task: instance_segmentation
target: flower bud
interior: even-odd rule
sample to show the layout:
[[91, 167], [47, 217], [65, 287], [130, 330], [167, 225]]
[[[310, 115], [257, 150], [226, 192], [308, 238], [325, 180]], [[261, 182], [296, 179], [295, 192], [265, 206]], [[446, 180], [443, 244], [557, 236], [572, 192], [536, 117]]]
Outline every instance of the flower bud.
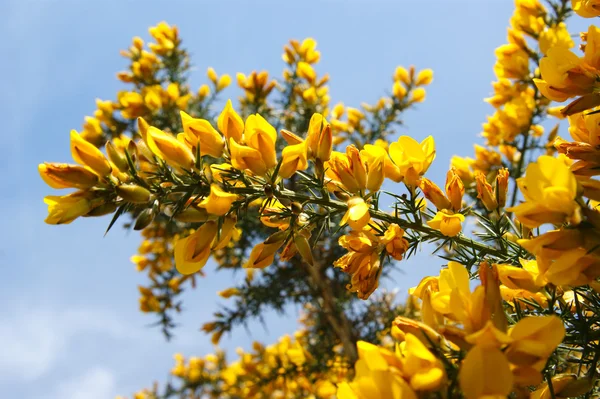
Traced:
[[116, 166], [118, 170], [122, 172], [126, 172], [130, 169], [125, 155], [118, 150], [117, 149], [112, 142], [108, 141], [105, 146], [106, 151], [108, 156], [108, 159]]
[[394, 82], [394, 83], [392, 91], [394, 96], [399, 100], [402, 100], [405, 96], [407, 92], [407, 90], [403, 84], [399, 81]]
[[315, 160], [319, 160], [323, 162], [328, 161], [330, 158], [333, 142], [331, 128], [325, 119], [321, 114], [315, 113], [311, 118], [309, 125], [306, 141], [307, 145], [307, 154], [309, 159]]
[[481, 171], [476, 172], [476, 176], [477, 190], [478, 194], [477, 198], [479, 198], [487, 210], [490, 211], [496, 210], [498, 207], [498, 203], [495, 196], [492, 186], [487, 182], [486, 177]]
[[457, 211], [461, 209], [462, 205], [462, 200], [465, 190], [464, 184], [454, 168], [452, 168], [448, 171], [447, 176], [446, 184], [445, 188], [448, 199], [449, 198], [451, 205], [453, 211]]
[[450, 209], [452, 205], [451, 203], [438, 186], [430, 180], [424, 177], [422, 177], [419, 182], [419, 186], [423, 192], [424, 196], [435, 205], [438, 210], [446, 209]]
[[147, 208], [142, 211], [137, 218], [133, 229], [137, 231], [142, 230], [148, 226], [154, 220], [155, 214], [152, 208]]
[[218, 78], [216, 71], [211, 67], [210, 66], [207, 70], [207, 76], [211, 82], [212, 81], [215, 84], [217, 84]]
[[241, 295], [240, 294], [240, 290], [235, 287], [231, 287], [216, 293], [221, 297], [227, 299], [233, 296]]
[[359, 188], [359, 190], [364, 190], [366, 187], [367, 178], [367, 174], [365, 166], [358, 149], [353, 145], [347, 146], [347, 155], [350, 162], [350, 171], [352, 172], [352, 176]]
[[210, 89], [208, 85], [204, 84], [200, 86], [200, 87], [197, 94], [200, 99], [203, 99], [207, 97], [210, 95]]
[[419, 72], [415, 83], [417, 86], [422, 85], [428, 85], [432, 82], [433, 78], [433, 71], [430, 69], [424, 69]]
[[106, 203], [99, 206], [95, 207], [89, 212], [86, 214], [82, 216], [86, 217], [93, 217], [104, 216], [112, 213], [117, 209], [117, 205], [114, 203]]
[[307, 239], [304, 235], [298, 233], [294, 235], [294, 242], [298, 251], [301, 256], [303, 260], [311, 266], [314, 266], [314, 261], [311, 248], [309, 243]]
[[117, 186], [115, 190], [119, 196], [123, 198], [125, 201], [135, 203], [144, 203], [148, 202], [150, 198], [151, 192], [145, 188], [137, 185], [131, 184], [122, 184], [124, 185]]
[[199, 208], [191, 206], [178, 213], [173, 216], [174, 219], [181, 222], [192, 223], [202, 223], [217, 217], [209, 215], [205, 208]]
[[394, 80], [399, 81], [400, 81], [406, 84], [410, 84], [411, 80], [409, 73], [404, 67], [400, 66], [398, 66], [395, 71], [394, 76]]
[[419, 87], [419, 88], [414, 89], [411, 94], [411, 102], [419, 103], [424, 101], [426, 96], [426, 92], [424, 88]]
[[217, 87], [217, 91], [220, 91], [226, 88], [231, 84], [232, 80], [231, 76], [227, 74], [223, 74], [218, 80]]
[[296, 72], [299, 77], [306, 79], [309, 83], [313, 83], [316, 79], [316, 73], [311, 65], [306, 62], [301, 61], [297, 65], [297, 70]]
[[506, 201], [507, 197], [509, 176], [510, 176], [508, 169], [502, 167], [498, 172], [496, 179], [495, 196], [499, 207], [502, 208], [506, 205]]

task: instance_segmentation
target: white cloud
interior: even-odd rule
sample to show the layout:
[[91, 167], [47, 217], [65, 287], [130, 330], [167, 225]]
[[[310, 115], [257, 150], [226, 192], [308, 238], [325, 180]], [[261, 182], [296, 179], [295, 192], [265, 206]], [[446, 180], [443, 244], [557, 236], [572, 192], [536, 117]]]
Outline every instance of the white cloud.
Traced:
[[116, 318], [115, 314], [100, 310], [91, 310], [77, 309], [60, 312], [45, 310], [34, 310], [30, 308], [20, 307], [13, 317], [0, 318], [0, 341], [3, 347], [3, 354], [0, 358], [0, 381], [4, 379], [8, 381], [32, 381], [42, 376], [53, 367], [68, 346], [69, 341], [78, 335], [87, 332], [98, 333], [118, 338], [133, 338], [131, 330], [124, 327], [124, 323]]
[[57, 386], [54, 398], [69, 399], [105, 399], [114, 397], [116, 388], [116, 379], [114, 373], [107, 369], [100, 367], [95, 367], [87, 371], [82, 375], [60, 382]]

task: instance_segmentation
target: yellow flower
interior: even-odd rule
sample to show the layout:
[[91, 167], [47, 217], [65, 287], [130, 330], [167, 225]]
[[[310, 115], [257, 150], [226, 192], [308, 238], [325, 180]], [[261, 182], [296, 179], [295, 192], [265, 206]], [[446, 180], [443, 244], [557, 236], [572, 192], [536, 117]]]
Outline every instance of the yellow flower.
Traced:
[[546, 54], [551, 47], [562, 47], [568, 49], [574, 47], [574, 43], [568, 31], [565, 23], [561, 22], [560, 24], [550, 27], [546, 30], [541, 33], [539, 39], [539, 43], [540, 49], [543, 54]]
[[[469, 274], [466, 268], [457, 262], [450, 261], [447, 268], [441, 270], [438, 282], [438, 290], [432, 294], [432, 306], [439, 312], [445, 314], [452, 312], [451, 303], [451, 296], [453, 291], [468, 299], [471, 295], [469, 284]], [[434, 281], [429, 278], [425, 278], [413, 292], [414, 295], [418, 295], [421, 290]]]
[[444, 235], [449, 237], [453, 237], [457, 235], [461, 232], [462, 228], [462, 223], [465, 219], [464, 215], [458, 213], [454, 214], [447, 211], [442, 210], [437, 212], [434, 218], [426, 223], [432, 228], [440, 231]]
[[178, 40], [178, 30], [176, 26], [172, 27], [163, 21], [157, 25], [153, 27], [149, 28], [149, 32], [153, 38], [158, 42], [156, 43], [149, 43], [149, 46], [152, 51], [158, 54], [166, 54], [174, 49]]
[[221, 216], [226, 214], [230, 210], [232, 205], [239, 197], [235, 194], [228, 193], [221, 189], [219, 185], [212, 183], [210, 189], [210, 194], [199, 203], [198, 206], [204, 208], [209, 213], [215, 215]]
[[195, 273], [203, 268], [209, 258], [211, 251], [211, 245], [216, 236], [218, 229], [217, 223], [213, 221], [205, 223], [193, 233], [186, 237], [176, 240], [174, 246], [174, 255], [176, 268], [182, 274], [186, 275]]
[[331, 127], [325, 118], [321, 114], [315, 113], [310, 120], [306, 141], [308, 158], [312, 160], [319, 160], [323, 162], [329, 161], [332, 150], [332, 145], [333, 141]]
[[353, 144], [346, 147], [346, 154], [335, 151], [332, 152], [330, 160], [325, 163], [326, 176], [329, 180], [329, 187], [333, 186], [333, 191], [341, 189], [354, 194], [366, 190], [367, 174], [364, 162], [361, 157], [358, 149]]
[[437, 185], [430, 180], [424, 177], [419, 180], [419, 186], [423, 193], [425, 197], [435, 205], [438, 210], [447, 210], [451, 209], [451, 203], [447, 197]]
[[256, 175], [260, 176], [264, 176], [268, 169], [264, 161], [260, 151], [245, 145], [239, 145], [232, 137], [229, 141], [231, 156], [231, 163], [234, 168], [241, 170], [249, 170]]
[[284, 242], [284, 236], [275, 236], [280, 233], [276, 233], [268, 238], [265, 242], [257, 244], [252, 250], [248, 260], [243, 267], [246, 268], [264, 268], [272, 264], [276, 253], [283, 244]]
[[419, 143], [409, 136], [401, 136], [398, 140], [390, 145], [389, 153], [392, 160], [399, 169], [400, 175], [404, 176], [405, 182], [411, 186], [416, 186], [420, 177], [424, 175], [435, 158], [435, 144], [431, 135]]
[[71, 130], [70, 137], [71, 153], [73, 158], [78, 164], [89, 167], [93, 171], [99, 176], [102, 177], [109, 175], [112, 171], [112, 167], [106, 158], [99, 149], [92, 144], [86, 141], [74, 130]]
[[290, 145], [284, 148], [282, 152], [282, 161], [278, 173], [279, 176], [283, 178], [289, 178], [299, 170], [304, 170], [308, 167], [306, 142], [300, 144]]
[[44, 163], [38, 165], [38, 171], [43, 180], [51, 187], [56, 189], [67, 188], [71, 188], [86, 189], [92, 187], [98, 183], [98, 176], [82, 166], [54, 163]]
[[380, 254], [383, 249], [377, 237], [365, 229], [361, 231], [352, 231], [348, 234], [340, 237], [339, 244], [349, 252], [335, 261], [333, 266], [341, 268], [343, 272], [351, 275], [351, 281], [347, 288], [350, 292], [357, 292], [359, 298], [366, 299], [371, 295], [378, 286], [381, 271], [380, 262]]
[[517, 34], [521, 37], [523, 32], [534, 37], [538, 34], [545, 28], [544, 16], [547, 12], [539, 0], [517, 0], [515, 3], [516, 8], [514, 13], [510, 20], [512, 31], [518, 31], [513, 34]]
[[409, 333], [405, 337], [405, 342], [402, 352], [404, 356], [403, 363], [403, 369], [405, 376], [408, 380], [412, 389], [416, 391], [429, 391], [437, 389], [445, 378], [445, 370], [440, 360], [435, 357], [417, 337]]
[[499, 207], [502, 208], [506, 205], [506, 201], [508, 190], [508, 185], [510, 174], [507, 168], [503, 168], [498, 171], [496, 178], [495, 195]]
[[479, 171], [475, 174], [477, 186], [477, 198], [479, 198], [485, 207], [489, 211], [495, 211], [498, 207], [498, 203], [492, 187], [487, 181], [485, 174]]
[[526, 171], [526, 175], [517, 181], [519, 187], [525, 198], [525, 202], [506, 210], [514, 213], [523, 224], [531, 229], [546, 223], [560, 224], [573, 217], [579, 208], [576, 201], [577, 193], [577, 181], [567, 165], [562, 160], [544, 155], [539, 157], [537, 162], [529, 164]]
[[600, 0], [572, 0], [572, 9], [580, 16], [586, 18], [591, 18], [595, 17], [600, 16]]
[[298, 54], [307, 62], [311, 64], [317, 63], [320, 58], [320, 52], [316, 50], [317, 42], [313, 38], [309, 37], [303, 40], [301, 44], [297, 50]]
[[246, 144], [260, 153], [266, 167], [270, 169], [277, 165], [275, 146], [277, 135], [275, 128], [268, 123], [262, 116], [255, 114], [248, 117], [245, 124], [245, 138]]
[[380, 240], [382, 244], [384, 244], [387, 252], [390, 256], [397, 260], [402, 260], [404, 254], [408, 248], [408, 241], [404, 237], [404, 230], [396, 224], [393, 223], [388, 226], [383, 236]]
[[[578, 229], [563, 229], [548, 231], [532, 239], [519, 239], [517, 243], [529, 252], [539, 257], [550, 258], [554, 259], [562, 255], [565, 251], [575, 249], [579, 247], [583, 247], [585, 242], [585, 238], [595, 238], [590, 234], [586, 234], [582, 231]], [[595, 240], [590, 240], [591, 248], [599, 244], [597, 236]]]
[[529, 291], [520, 289], [511, 289], [503, 285], [500, 288], [502, 299], [508, 303], [514, 308], [516, 302], [522, 309], [526, 309], [533, 310], [533, 306], [529, 303], [536, 303], [543, 307], [547, 306], [548, 301], [546, 297], [543, 293], [539, 292], [533, 293]]
[[227, 299], [233, 296], [236, 296], [240, 294], [239, 290], [235, 287], [231, 287], [217, 293], [220, 297]]
[[570, 285], [577, 286], [595, 283], [595, 279], [600, 276], [600, 259], [592, 254], [588, 254], [587, 250], [583, 248], [578, 248], [565, 251], [552, 262], [548, 259], [540, 258], [538, 260], [541, 272], [545, 273], [544, 276], [550, 283], [557, 285]]
[[422, 102], [424, 101], [426, 96], [426, 92], [424, 88], [420, 87], [415, 89], [411, 92], [411, 99], [409, 99], [413, 102]]
[[242, 119], [236, 112], [233, 108], [231, 100], [228, 100], [224, 108], [218, 118], [218, 122], [217, 124], [220, 131], [221, 131], [228, 141], [232, 137], [237, 143], [241, 142], [244, 129], [244, 123]]
[[229, 215], [225, 217], [221, 227], [221, 231], [219, 232], [211, 245], [211, 250], [215, 251], [222, 249], [226, 247], [233, 241], [238, 241], [240, 233], [238, 229], [236, 228], [237, 218], [235, 215]]
[[214, 68], [213, 67], [209, 67], [207, 70], [207, 76], [212, 83], [217, 84], [218, 78], [218, 76]]
[[530, 399], [536, 399], [569, 398], [582, 396], [589, 392], [593, 387], [595, 383], [595, 378], [582, 377], [578, 378], [576, 374], [559, 374], [552, 377], [552, 390], [549, 388], [547, 383], [545, 383], [539, 387], [531, 394]]
[[575, 141], [571, 142], [565, 141], [560, 137], [556, 137], [553, 144], [560, 154], [564, 154], [571, 159], [578, 161], [571, 168], [576, 175], [583, 176], [590, 176], [597, 175], [600, 168], [600, 129], [599, 125], [600, 119], [600, 114], [594, 113], [585, 114], [579, 113], [574, 115], [569, 115], [569, 130], [570, 134]]
[[376, 145], [366, 144], [363, 150], [360, 151], [360, 157], [364, 160], [366, 168], [367, 176], [366, 187], [369, 191], [374, 192], [378, 191], [383, 183], [385, 176], [385, 168], [386, 162], [390, 162], [388, 154], [384, 148]]
[[194, 156], [190, 149], [184, 144], [171, 135], [162, 131], [155, 127], [149, 126], [144, 119], [138, 117], [138, 124], [140, 132], [145, 143], [152, 153], [172, 166], [178, 168], [191, 169], [195, 164]]
[[540, 290], [544, 286], [546, 285], [546, 280], [538, 268], [537, 261], [520, 259], [520, 261], [522, 268], [509, 265], [497, 265], [497, 268], [500, 281], [507, 287], [511, 289], [523, 289], [534, 293]]
[[494, 72], [498, 78], [525, 79], [529, 73], [529, 57], [526, 51], [525, 51], [517, 44], [513, 43], [509, 43], [500, 46], [494, 51], [497, 58], [497, 62], [494, 66]]
[[343, 382], [338, 385], [337, 398], [340, 399], [417, 399], [417, 395], [411, 388], [409, 384], [403, 379], [401, 371], [402, 368], [401, 361], [395, 354], [387, 350], [360, 340], [357, 344], [359, 359], [355, 365], [356, 372], [353, 382]]
[[598, 105], [600, 101], [596, 93], [598, 86], [598, 76], [600, 76], [600, 61], [597, 55], [597, 48], [600, 41], [600, 31], [594, 25], [590, 26], [586, 35], [587, 41], [584, 56], [580, 58], [567, 48], [559, 46], [550, 48], [545, 56], [540, 62], [540, 72], [542, 79], [534, 79], [534, 82], [542, 94], [549, 99], [561, 102], [576, 96], [583, 96], [562, 110], [563, 115], [570, 115]]
[[507, 358], [514, 364], [521, 366], [531, 366], [541, 360], [545, 361], [562, 341], [565, 334], [565, 328], [561, 319], [556, 316], [544, 316], [542, 317], [526, 317], [522, 319], [514, 326], [509, 330], [509, 335], [513, 340], [506, 352]]
[[498, 348], [481, 345], [475, 345], [468, 353], [461, 365], [459, 379], [461, 388], [466, 399], [471, 399], [492, 398], [496, 399], [505, 398], [512, 391], [513, 383], [513, 377], [509, 363], [505, 356]]
[[426, 69], [419, 71], [415, 84], [418, 85], [430, 85], [433, 79], [433, 71], [430, 69]]
[[[290, 219], [289, 212], [288, 208], [279, 202], [279, 200], [273, 198], [269, 199], [269, 198], [263, 201], [262, 211], [260, 219], [265, 226], [277, 228], [281, 230], [285, 230], [289, 227]], [[288, 210], [288, 216], [283, 216], [282, 214]]]
[[451, 210], [456, 211], [460, 210], [462, 206], [462, 199], [464, 195], [465, 189], [464, 185], [460, 177], [455, 168], [452, 168], [448, 171], [445, 188], [447, 196], [450, 201], [451, 205]]
[[407, 90], [403, 84], [399, 81], [395, 81], [393, 85], [393, 89], [392, 90], [393, 94], [397, 99], [402, 100], [405, 96], [407, 92]]
[[218, 80], [217, 87], [217, 91], [220, 91], [224, 89], [230, 85], [232, 81], [232, 79], [230, 75], [226, 74], [223, 74]]
[[451, 157], [451, 166], [461, 179], [468, 187], [473, 180], [473, 172], [471, 166], [475, 160], [468, 158], [464, 158], [456, 156]]
[[208, 85], [204, 84], [202, 85], [201, 85], [197, 93], [199, 98], [202, 99], [206, 98], [210, 93], [210, 88]]
[[297, 70], [296, 72], [299, 77], [306, 79], [309, 83], [313, 83], [316, 79], [316, 73], [313, 68], [309, 63], [302, 61], [297, 64]]
[[65, 196], [45, 196], [44, 201], [48, 206], [48, 215], [44, 222], [50, 224], [69, 224], [78, 217], [85, 215], [93, 209], [93, 208], [87, 193], [79, 191]]
[[196, 148], [199, 144], [199, 151], [201, 156], [210, 155], [216, 158], [220, 158], [223, 154], [224, 144], [223, 138], [211, 125], [207, 120], [194, 118], [183, 111], [180, 111], [180, 114], [184, 133], [179, 135], [178, 139], [186, 143], [191, 149], [192, 153], [196, 154]]
[[[412, 75], [407, 69], [402, 66], [397, 66], [394, 75], [394, 80], [396, 81], [400, 81], [403, 83], [407, 84], [411, 83], [412, 79]], [[411, 70], [412, 72], [412, 68], [411, 66]]]
[[340, 225], [348, 224], [353, 230], [359, 231], [363, 229], [369, 222], [371, 218], [369, 211], [369, 205], [360, 197], [354, 197], [348, 200], [348, 209], [341, 221]]

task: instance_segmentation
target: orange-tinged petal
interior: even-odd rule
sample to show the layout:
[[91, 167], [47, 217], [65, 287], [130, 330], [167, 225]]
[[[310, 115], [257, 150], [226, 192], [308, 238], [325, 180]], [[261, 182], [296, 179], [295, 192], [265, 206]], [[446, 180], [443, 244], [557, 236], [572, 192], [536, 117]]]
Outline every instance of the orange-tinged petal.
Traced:
[[74, 160], [81, 165], [87, 166], [88, 167], [101, 177], [107, 176], [111, 173], [112, 169], [109, 162], [99, 149], [92, 144], [85, 140], [74, 130], [71, 130], [70, 137], [71, 153]]

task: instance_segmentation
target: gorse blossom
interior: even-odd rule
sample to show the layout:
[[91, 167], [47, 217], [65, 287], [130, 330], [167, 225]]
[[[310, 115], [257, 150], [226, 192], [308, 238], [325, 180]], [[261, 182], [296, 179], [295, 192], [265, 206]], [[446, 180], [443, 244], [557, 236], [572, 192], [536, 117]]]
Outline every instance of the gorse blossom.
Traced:
[[[71, 191], [45, 197], [48, 224], [68, 224], [79, 218], [113, 215], [108, 228], [126, 217], [128, 227], [141, 231], [142, 241], [131, 261], [148, 280], [138, 287], [140, 311], [155, 315], [167, 338], [176, 326], [174, 315], [184, 310], [181, 293], [194, 288], [205, 290], [211, 282], [199, 278], [213, 273], [238, 272], [230, 285], [216, 293], [224, 303], [201, 328], [215, 345], [236, 327], [256, 318], [263, 320], [265, 309], [281, 310], [301, 304], [300, 329], [269, 346], [254, 342], [251, 349], [238, 349], [236, 359], [221, 351], [201, 357], [176, 355], [169, 383], [137, 392], [135, 399], [171, 399], [177, 397], [277, 399], [536, 398], [596, 397], [599, 361], [597, 316], [600, 312], [600, 116], [599, 29], [590, 25], [577, 48], [567, 17], [572, 14], [587, 18], [600, 16], [600, 2], [589, 0], [516, 0], [505, 43], [495, 49], [494, 81], [486, 101], [492, 108], [481, 129], [482, 144], [475, 144], [472, 157], [455, 155], [444, 168], [430, 132], [406, 133], [403, 115], [417, 104], [426, 113], [427, 86], [434, 83], [433, 70], [398, 66], [392, 74], [387, 93], [370, 104], [332, 103], [328, 74], [320, 73], [321, 54], [314, 39], [290, 40], [284, 47], [281, 79], [260, 70], [229, 75], [208, 67], [203, 85], [193, 90], [187, 78], [191, 63], [177, 28], [162, 22], [149, 30], [150, 44], [137, 36], [122, 54], [128, 61], [127, 70], [116, 75], [127, 87], [112, 100], [97, 100], [94, 114], [85, 118], [82, 130], [69, 133], [72, 163], [39, 163], [38, 172], [51, 189]], [[398, 283], [396, 268], [422, 274], [403, 305], [385, 288]], [[215, 112], [215, 103], [233, 83], [241, 88], [239, 101], [228, 100]], [[561, 124], [547, 124], [547, 118], [567, 118], [570, 139]], [[439, 265], [439, 272], [423, 276], [424, 263]], [[414, 260], [413, 255], [425, 249], [437, 256]], [[572, 101], [564, 108], [552, 102]]]

